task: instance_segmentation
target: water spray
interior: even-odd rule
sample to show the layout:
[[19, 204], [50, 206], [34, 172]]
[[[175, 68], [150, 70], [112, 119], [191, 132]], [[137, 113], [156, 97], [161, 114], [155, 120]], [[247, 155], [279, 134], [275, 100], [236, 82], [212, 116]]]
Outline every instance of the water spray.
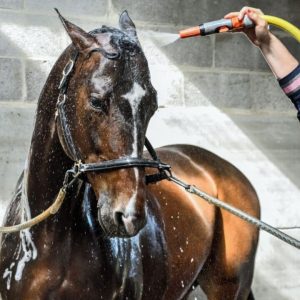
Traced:
[[[254, 22], [246, 15], [241, 21], [238, 17], [234, 17], [229, 19], [222, 19], [214, 21], [204, 23], [197, 26], [185, 29], [179, 32], [180, 38], [185, 38], [199, 36], [204, 36], [212, 34], [217, 33], [232, 31], [245, 28], [251, 28], [255, 26]], [[287, 21], [277, 17], [266, 15], [262, 15], [261, 17], [266, 20], [268, 24], [273, 25], [288, 32], [300, 43], [300, 29], [295, 26]]]

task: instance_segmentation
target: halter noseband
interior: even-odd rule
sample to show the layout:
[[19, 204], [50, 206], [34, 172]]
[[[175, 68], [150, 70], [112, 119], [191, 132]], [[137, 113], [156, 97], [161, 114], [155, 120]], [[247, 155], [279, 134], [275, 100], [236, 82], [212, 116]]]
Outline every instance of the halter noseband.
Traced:
[[[62, 135], [69, 155], [75, 163], [72, 169], [67, 171], [68, 174], [71, 174], [77, 178], [80, 174], [90, 172], [102, 172], [126, 168], [141, 167], [158, 169], [158, 173], [147, 175], [145, 179], [146, 184], [153, 183], [168, 178], [167, 173], [171, 175], [171, 169], [170, 165], [161, 162], [151, 144], [147, 138], [145, 138], [145, 145], [152, 158], [152, 160], [129, 156], [117, 159], [94, 163], [82, 163], [80, 158], [79, 153], [73, 140], [66, 116], [64, 107], [67, 95], [68, 84], [78, 56], [78, 52], [74, 51], [69, 61], [64, 68], [62, 74], [62, 78], [59, 85], [59, 94], [57, 102], [57, 108], [55, 116], [60, 124], [62, 131]], [[119, 59], [121, 55], [119, 52], [114, 52], [110, 53], [101, 48], [95, 48], [90, 53], [97, 51], [107, 58], [110, 59]]]

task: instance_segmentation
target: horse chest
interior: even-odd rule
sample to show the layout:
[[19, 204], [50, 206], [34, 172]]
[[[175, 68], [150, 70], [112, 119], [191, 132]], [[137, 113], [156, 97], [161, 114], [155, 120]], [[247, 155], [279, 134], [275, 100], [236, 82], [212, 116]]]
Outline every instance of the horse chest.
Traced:
[[[152, 232], [148, 225], [142, 232], [133, 238], [120, 238], [100, 239], [90, 235], [79, 236], [77, 241], [73, 241], [69, 244], [65, 241], [59, 248], [62, 249], [60, 255], [53, 255], [50, 268], [55, 266], [60, 266], [60, 270], [54, 273], [63, 274], [60, 279], [60, 284], [51, 292], [58, 299], [71, 299], [78, 298], [78, 295], [85, 295], [89, 299], [151, 299], [159, 294], [163, 294], [166, 287], [166, 277], [165, 262], [162, 258], [165, 252], [164, 245], [160, 236], [157, 232]], [[44, 281], [46, 285], [49, 284], [49, 279]], [[71, 249], [67, 248], [72, 245]]]
[[151, 299], [159, 294], [163, 295], [166, 286], [165, 267], [165, 262], [160, 258], [164, 257], [164, 247], [156, 240], [152, 240], [152, 242], [145, 240], [142, 231], [142, 233], [135, 237], [130, 239], [110, 239], [111, 254], [113, 271], [116, 282], [116, 288], [111, 299]]

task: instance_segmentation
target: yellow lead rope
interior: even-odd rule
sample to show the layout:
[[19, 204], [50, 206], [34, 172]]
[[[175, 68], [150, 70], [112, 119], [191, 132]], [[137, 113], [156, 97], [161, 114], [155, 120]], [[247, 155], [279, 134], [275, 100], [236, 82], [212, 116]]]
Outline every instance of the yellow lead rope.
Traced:
[[57, 195], [55, 200], [51, 206], [40, 214], [33, 218], [23, 223], [15, 225], [10, 226], [6, 226], [0, 227], [0, 232], [3, 233], [10, 233], [20, 231], [31, 227], [39, 223], [47, 218], [52, 215], [56, 214], [59, 209], [61, 206], [65, 198], [66, 192], [65, 188], [61, 188], [58, 194]]

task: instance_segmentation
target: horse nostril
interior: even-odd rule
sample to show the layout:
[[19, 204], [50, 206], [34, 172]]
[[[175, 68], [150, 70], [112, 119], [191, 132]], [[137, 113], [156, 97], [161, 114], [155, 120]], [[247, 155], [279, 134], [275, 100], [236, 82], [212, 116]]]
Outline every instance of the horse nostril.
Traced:
[[126, 216], [123, 212], [117, 211], [114, 214], [114, 220], [115, 224], [120, 228], [118, 229], [125, 229], [125, 230], [129, 235], [133, 235], [137, 232], [138, 226], [138, 220], [136, 216]]
[[114, 220], [116, 225], [118, 226], [122, 226], [124, 225], [123, 220], [124, 214], [122, 212], [118, 211], [117, 210], [114, 214]]
[[129, 235], [133, 235], [137, 233], [138, 225], [138, 219], [134, 216], [130, 216], [124, 217], [126, 216], [122, 215], [122, 222], [124, 227]]

